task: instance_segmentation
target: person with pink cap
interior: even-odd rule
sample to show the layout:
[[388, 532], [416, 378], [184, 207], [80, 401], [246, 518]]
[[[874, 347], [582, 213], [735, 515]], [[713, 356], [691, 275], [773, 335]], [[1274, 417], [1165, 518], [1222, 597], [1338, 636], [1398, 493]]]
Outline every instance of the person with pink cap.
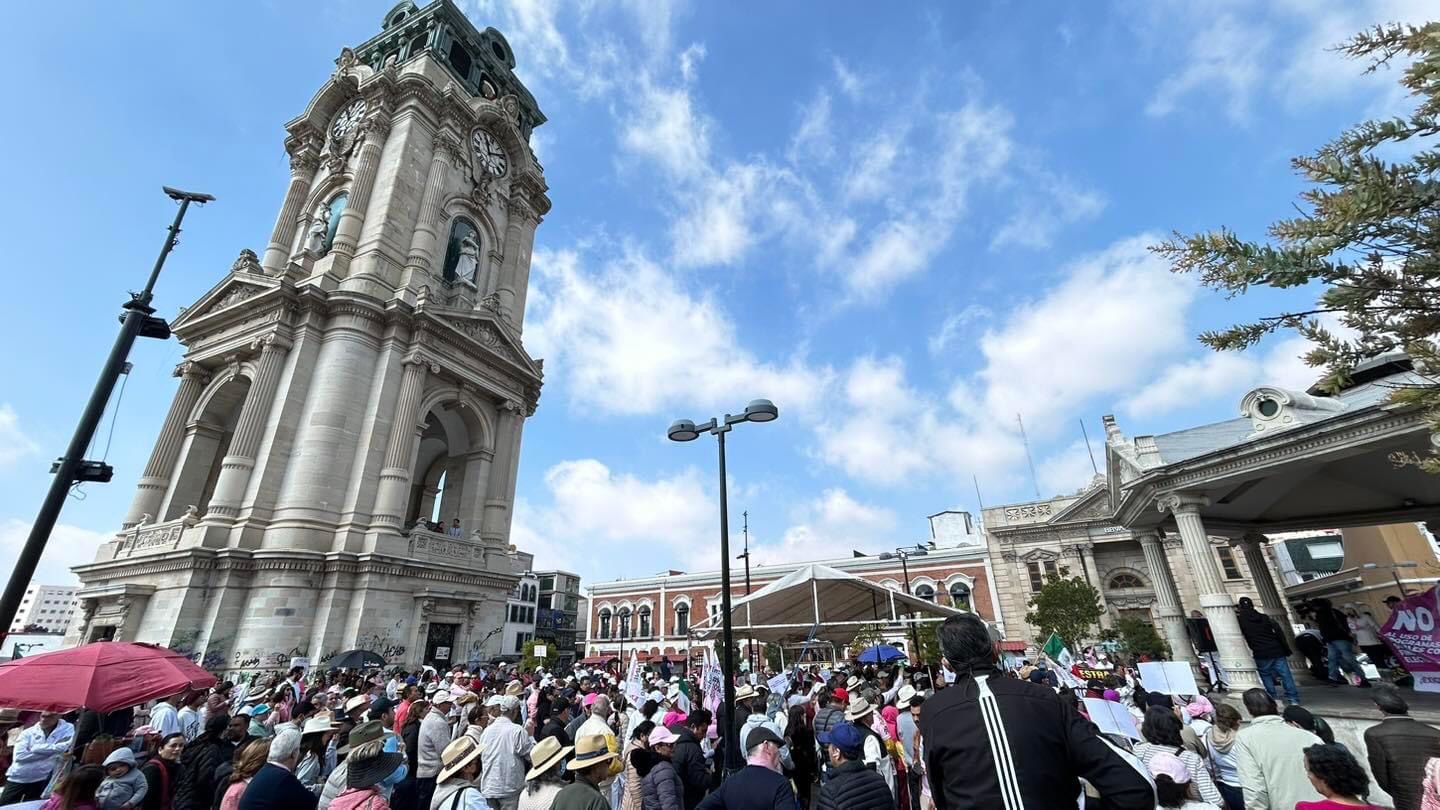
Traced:
[[1182, 810], [1221, 810], [1216, 804], [1199, 800], [1190, 769], [1177, 755], [1166, 753], [1157, 753], [1148, 759], [1147, 767], [1154, 778], [1158, 808]]

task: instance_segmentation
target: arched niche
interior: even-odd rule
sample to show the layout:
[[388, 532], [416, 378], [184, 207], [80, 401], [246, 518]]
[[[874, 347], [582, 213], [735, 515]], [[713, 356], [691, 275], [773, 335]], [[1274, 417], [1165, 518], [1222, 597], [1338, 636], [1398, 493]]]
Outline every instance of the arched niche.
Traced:
[[197, 402], [187, 426], [178, 462], [160, 515], [155, 516], [159, 521], [180, 518], [192, 504], [203, 514], [213, 493], [251, 384], [249, 366], [212, 382]]

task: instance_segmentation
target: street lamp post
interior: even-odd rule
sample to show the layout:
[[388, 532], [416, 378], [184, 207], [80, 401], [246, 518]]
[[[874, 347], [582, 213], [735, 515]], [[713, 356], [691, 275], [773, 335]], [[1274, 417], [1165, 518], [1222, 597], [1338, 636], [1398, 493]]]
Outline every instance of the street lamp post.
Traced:
[[1408, 592], [1399, 577], [1397, 569], [1402, 568], [1414, 568], [1418, 567], [1418, 563], [1414, 561], [1399, 561], [1387, 565], [1375, 563], [1363, 563], [1361, 567], [1363, 569], [1372, 570], [1382, 568], [1387, 568], [1391, 571], [1392, 577], [1396, 584], [1402, 599], [1408, 598]]
[[[748, 598], [751, 594], [750, 553], [748, 549], [748, 511], [742, 512], [743, 525], [742, 534], [744, 546], [744, 553], [737, 555], [736, 559], [745, 559], [745, 591]], [[757, 672], [755, 656], [755, 645], [752, 631], [748, 638], [748, 655], [751, 673]]]
[[165, 319], [154, 317], [153, 292], [167, 257], [177, 243], [183, 219], [191, 203], [202, 204], [215, 200], [211, 195], [163, 187], [164, 194], [179, 202], [180, 206], [142, 292], [131, 294], [131, 299], [123, 304], [122, 326], [65, 453], [52, 467], [54, 478], [14, 566], [0, 602], [0, 638], [8, 631], [72, 486], [80, 482], [110, 482], [113, 472], [107, 463], [85, 460], [84, 455], [102, 418], [114, 386], [125, 369], [129, 352], [138, 336], [164, 340], [172, 335]]
[[[879, 555], [879, 559], [886, 560], [897, 559], [901, 561], [906, 596], [912, 595], [910, 579], [908, 571], [908, 559], [913, 556], [927, 556], [928, 550], [922, 545], [918, 544], [912, 548], [908, 547], [897, 548], [894, 552], [885, 552]], [[918, 660], [920, 653], [920, 646], [918, 636], [918, 630], [913, 620], [910, 625], [913, 657], [911, 659], [911, 665], [917, 665], [923, 663]]]
[[739, 416], [727, 414], [721, 419], [713, 418], [699, 425], [688, 419], [676, 420], [668, 429], [667, 436], [671, 441], [684, 442], [693, 441], [702, 433], [709, 433], [717, 437], [720, 520], [720, 546], [722, 595], [723, 695], [726, 726], [721, 729], [725, 742], [724, 768], [727, 774], [737, 771], [743, 766], [738, 735], [739, 729], [735, 727], [735, 688], [734, 679], [736, 664], [734, 655], [728, 521], [728, 498], [726, 476], [725, 434], [732, 430], [734, 425], [743, 422], [769, 422], [778, 418], [778, 408], [769, 400], [757, 399], [750, 402]]

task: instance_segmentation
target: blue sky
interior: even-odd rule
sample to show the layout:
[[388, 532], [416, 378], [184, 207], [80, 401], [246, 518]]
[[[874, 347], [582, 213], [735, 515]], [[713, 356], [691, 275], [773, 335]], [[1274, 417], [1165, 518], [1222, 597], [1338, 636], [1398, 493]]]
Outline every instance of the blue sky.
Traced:
[[[476, 25], [500, 28], [549, 121], [534, 136], [555, 206], [538, 231], [524, 338], [548, 373], [539, 413], [526, 424], [514, 540], [537, 554], [537, 566], [565, 566], [593, 580], [717, 565], [714, 441], [675, 445], [663, 437], [673, 417], [709, 418], [766, 395], [781, 407], [779, 422], [739, 427], [729, 438], [733, 526], [747, 509], [759, 560], [841, 555], [924, 539], [926, 513], [976, 507], [975, 478], [988, 505], [1034, 496], [1015, 420], [1022, 413], [1045, 495], [1080, 488], [1092, 474], [1078, 424], [1084, 420], [1100, 454], [1100, 415], [1114, 412], [1128, 435], [1156, 433], [1235, 415], [1240, 396], [1260, 381], [1306, 385], [1296, 339], [1276, 339], [1245, 355], [1213, 355], [1193, 335], [1308, 297], [1261, 291], [1227, 302], [1174, 275], [1144, 248], [1166, 233], [1227, 225], [1252, 238], [1291, 209], [1300, 185], [1287, 164], [1362, 117], [1409, 109], [1389, 70], [1373, 76], [1325, 49], [1373, 22], [1423, 19], [1419, 1], [1017, 3], [813, 4], [503, 1], [462, 3]], [[0, 232], [8, 245], [12, 308], [0, 331], [10, 349], [0, 359], [0, 554], [16, 554], [111, 339], [123, 293], [142, 284], [172, 212], [161, 183], [210, 192], [219, 201], [194, 211], [157, 292], [160, 312], [170, 317], [219, 281], [241, 247], [263, 250], [288, 177], [282, 129], [328, 76], [338, 50], [371, 37], [390, 3], [324, 1], [308, 4], [87, 3], [63, 17], [34, 4], [11, 9], [10, 124], [0, 130]], [[141, 342], [108, 445], [116, 482], [85, 487], [67, 506], [40, 573], [57, 583], [119, 524], [172, 393], [179, 344]]]

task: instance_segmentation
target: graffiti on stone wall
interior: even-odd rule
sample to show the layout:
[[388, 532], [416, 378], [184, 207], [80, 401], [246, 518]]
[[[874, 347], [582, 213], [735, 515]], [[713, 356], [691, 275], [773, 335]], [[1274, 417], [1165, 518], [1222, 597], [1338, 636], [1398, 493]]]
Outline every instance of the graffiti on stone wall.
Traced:
[[399, 632], [402, 622], [397, 620], [393, 627], [384, 632], [377, 632], [358, 638], [356, 648], [377, 653], [388, 662], [397, 663], [406, 655], [407, 647], [399, 637]]
[[305, 657], [306, 653], [303, 647], [296, 646], [288, 649], [237, 649], [230, 658], [230, 668], [244, 670], [259, 668], [278, 669], [285, 669], [292, 658]]

